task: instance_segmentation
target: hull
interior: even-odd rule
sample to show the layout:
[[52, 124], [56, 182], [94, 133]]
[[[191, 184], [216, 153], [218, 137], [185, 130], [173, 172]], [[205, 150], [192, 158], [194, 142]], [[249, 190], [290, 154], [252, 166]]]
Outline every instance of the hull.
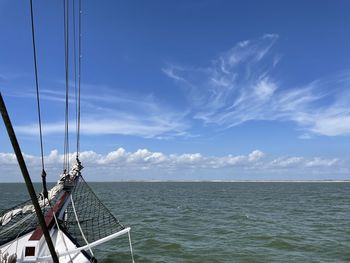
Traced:
[[[19, 238], [0, 247], [0, 262], [2, 263], [19, 262], [17, 263], [36, 262], [40, 262], [47, 263], [52, 262], [50, 254], [44, 238], [43, 238], [38, 241], [33, 241], [29, 239], [33, 235], [34, 231]], [[77, 263], [86, 263], [91, 262], [87, 255], [83, 252], [72, 252], [67, 255], [61, 255], [68, 251], [74, 251], [77, 247], [70, 239], [66, 234], [56, 229], [51, 231], [51, 237], [56, 249], [57, 253], [59, 257], [60, 263], [66, 263], [70, 262]], [[35, 248], [30, 251], [31, 250], [27, 248]]]
[[[69, 173], [62, 175], [56, 186], [49, 191], [49, 202], [45, 199], [39, 198], [39, 202], [44, 215], [44, 219], [57, 255], [60, 263], [72, 262], [75, 263], [96, 262], [92, 249], [96, 246], [125, 234], [129, 234], [129, 243], [131, 252], [130, 228], [122, 225], [100, 201], [82, 177], [80, 173], [81, 166], [75, 165]], [[32, 205], [28, 201], [14, 207], [0, 214], [0, 263], [31, 262], [53, 262], [51, 255], [41, 228], [38, 224]]]

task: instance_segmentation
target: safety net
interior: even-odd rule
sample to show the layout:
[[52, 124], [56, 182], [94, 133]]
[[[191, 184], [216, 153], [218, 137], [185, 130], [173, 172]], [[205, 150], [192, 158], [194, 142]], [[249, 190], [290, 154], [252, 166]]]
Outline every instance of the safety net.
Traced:
[[69, 203], [65, 211], [65, 214], [63, 220], [63, 229], [75, 242], [79, 246], [83, 246], [108, 236], [125, 229], [125, 228], [98, 198], [83, 178], [84, 177], [79, 176], [71, 193]]
[[[79, 173], [74, 176], [73, 180], [62, 177], [56, 186], [49, 191], [49, 196], [50, 204], [43, 199], [41, 195], [37, 196], [44, 216], [48, 214], [51, 208], [62, 200], [62, 196], [66, 196], [64, 203], [56, 214], [60, 229], [66, 233], [69, 237], [78, 247], [86, 245], [125, 229], [125, 228], [107, 208], [100, 200]], [[0, 213], [0, 246], [9, 242], [14, 241], [19, 237], [36, 229], [39, 224], [36, 215], [34, 208], [30, 200], [29, 200]]]

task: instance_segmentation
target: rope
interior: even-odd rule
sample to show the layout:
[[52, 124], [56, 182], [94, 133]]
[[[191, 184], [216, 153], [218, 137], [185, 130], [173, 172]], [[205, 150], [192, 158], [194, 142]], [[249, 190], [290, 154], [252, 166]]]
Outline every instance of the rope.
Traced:
[[64, 146], [64, 157], [63, 170], [68, 170], [69, 164], [69, 133], [68, 135], [69, 127], [69, 123], [68, 125], [69, 119], [68, 102], [69, 96], [68, 98], [69, 88], [69, 35], [68, 29], [69, 23], [69, 8], [67, 0], [64, 0], [64, 31], [65, 53], [65, 85], [66, 89], [65, 108], [65, 125]]
[[81, 30], [81, 19], [82, 9], [81, 0], [79, 0], [79, 11], [78, 30], [79, 37], [78, 42], [78, 51], [79, 55], [78, 62], [78, 106], [77, 125], [77, 152], [76, 156], [77, 160], [79, 158], [80, 146], [80, 123], [81, 103], [81, 60], [82, 56], [81, 51], [81, 35], [82, 37]]
[[[70, 262], [73, 262], [72, 258], [69, 252], [65, 239], [61, 230], [59, 226], [59, 224], [56, 216], [54, 212], [53, 215], [55, 222], [57, 228], [61, 238], [64, 244], [65, 248], [70, 260]], [[53, 209], [50, 202], [49, 203], [49, 204], [51, 208], [52, 209]]]
[[88, 248], [90, 252], [92, 255], [93, 257], [94, 255], [85, 236], [81, 227], [76, 211], [74, 203], [72, 196], [71, 194], [70, 197], [72, 205], [73, 210], [78, 226], [83, 238], [85, 242], [89, 247]]
[[77, 82], [77, 59], [76, 52], [77, 54], [76, 35], [76, 24], [75, 5], [75, 0], [73, 0], [72, 2], [72, 6], [73, 12], [72, 10], [73, 16], [73, 42], [74, 50], [73, 48], [74, 56], [74, 83], [75, 101], [75, 105], [76, 125], [76, 132], [77, 150], [76, 148], [77, 155], [78, 157], [78, 101]]
[[132, 261], [132, 263], [135, 263], [134, 258], [132, 246], [131, 237], [130, 231], [128, 231], [128, 235], [129, 241], [130, 250]]
[[43, 139], [42, 131], [41, 112], [40, 106], [39, 85], [38, 77], [37, 60], [36, 50], [35, 37], [35, 28], [34, 24], [33, 5], [32, 0], [30, 0], [30, 8], [31, 20], [32, 38], [33, 50], [34, 66], [35, 74], [36, 92], [37, 104], [38, 120], [39, 128], [40, 140], [41, 160], [42, 172], [41, 177], [42, 175], [43, 193], [43, 194], [46, 199], [48, 195], [46, 183], [46, 175], [44, 161]]

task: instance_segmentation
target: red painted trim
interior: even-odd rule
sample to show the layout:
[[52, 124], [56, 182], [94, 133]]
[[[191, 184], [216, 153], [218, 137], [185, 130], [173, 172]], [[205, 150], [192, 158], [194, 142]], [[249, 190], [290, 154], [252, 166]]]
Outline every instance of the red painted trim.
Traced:
[[[54, 217], [53, 215], [57, 213], [62, 207], [65, 202], [65, 201], [69, 194], [68, 192], [65, 192], [59, 200], [55, 205], [45, 216], [45, 222], [47, 226], [48, 230], [50, 230], [53, 226], [55, 222]], [[29, 239], [30, 240], [34, 241], [36, 240], [40, 240], [43, 235], [42, 229], [39, 225]]]

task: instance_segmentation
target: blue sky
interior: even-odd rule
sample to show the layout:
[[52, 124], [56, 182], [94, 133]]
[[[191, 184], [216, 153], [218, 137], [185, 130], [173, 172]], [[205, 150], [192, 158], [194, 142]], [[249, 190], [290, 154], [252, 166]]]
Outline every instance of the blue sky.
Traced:
[[[256, 180], [349, 179], [350, 119], [350, 34], [349, 1], [106, 1], [83, 1], [82, 32], [82, 160], [86, 167], [86, 175], [89, 180], [147, 180]], [[0, 89], [6, 101], [21, 144], [34, 178], [38, 178], [39, 148], [29, 10], [29, 2], [1, 0], [0, 5]], [[60, 172], [63, 147], [64, 87], [63, 2], [35, 0], [34, 5], [38, 56], [39, 78], [42, 101], [45, 152], [51, 181]], [[1, 181], [21, 180], [3, 124], [0, 129]], [[71, 149], [74, 153], [74, 110], [71, 114]], [[75, 79], [71, 70], [71, 96]]]

